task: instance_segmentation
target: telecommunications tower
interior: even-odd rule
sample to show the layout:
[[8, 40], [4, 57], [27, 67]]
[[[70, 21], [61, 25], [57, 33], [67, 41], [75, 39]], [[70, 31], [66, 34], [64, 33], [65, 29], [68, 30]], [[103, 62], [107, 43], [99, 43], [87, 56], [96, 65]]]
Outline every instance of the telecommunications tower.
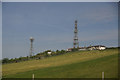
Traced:
[[30, 58], [33, 54], [33, 44], [34, 38], [32, 37], [30, 37]]
[[74, 35], [73, 48], [79, 48], [78, 35], [77, 22], [77, 20], [75, 20], [75, 24]]

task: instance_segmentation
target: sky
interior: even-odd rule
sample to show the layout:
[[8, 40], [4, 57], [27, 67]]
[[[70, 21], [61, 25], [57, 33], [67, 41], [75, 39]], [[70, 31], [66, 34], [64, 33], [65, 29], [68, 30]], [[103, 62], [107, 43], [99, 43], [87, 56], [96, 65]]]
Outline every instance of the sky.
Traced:
[[[2, 3], [0, 1], [0, 59], [2, 59]], [[0, 77], [1, 77], [1, 76], [0, 75]]]
[[[2, 3], [0, 1], [0, 60], [2, 59], [2, 17], [1, 19], [2, 15]], [[2, 62], [0, 61], [0, 79], [2, 78], [2, 64], [1, 66]]]
[[92, 45], [104, 45], [108, 47], [117, 47], [118, 45], [118, 7], [117, 2], [3, 2], [2, 5], [2, 52], [3, 58], [7, 57], [8, 58], [13, 58], [23, 56], [28, 56], [30, 51], [30, 42], [29, 38], [32, 37], [35, 39], [33, 43], [34, 49], [34, 54], [36, 54], [40, 52], [42, 52], [49, 49], [54, 51], [58, 49], [58, 50], [65, 49], [73, 47], [74, 27], [74, 23], [76, 19], [78, 22], [78, 31], [79, 45], [80, 47]]
[[2, 0], [2, 2], [119, 2], [119, 0]]

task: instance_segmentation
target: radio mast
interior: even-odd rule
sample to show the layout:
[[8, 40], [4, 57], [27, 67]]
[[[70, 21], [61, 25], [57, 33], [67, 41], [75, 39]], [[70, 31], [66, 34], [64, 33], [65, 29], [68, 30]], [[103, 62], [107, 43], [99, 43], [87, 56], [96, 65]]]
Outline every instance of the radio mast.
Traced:
[[78, 35], [77, 22], [77, 20], [75, 20], [75, 24], [74, 35], [73, 48], [79, 48]]
[[32, 37], [30, 37], [30, 58], [33, 54], [33, 44], [34, 38]]

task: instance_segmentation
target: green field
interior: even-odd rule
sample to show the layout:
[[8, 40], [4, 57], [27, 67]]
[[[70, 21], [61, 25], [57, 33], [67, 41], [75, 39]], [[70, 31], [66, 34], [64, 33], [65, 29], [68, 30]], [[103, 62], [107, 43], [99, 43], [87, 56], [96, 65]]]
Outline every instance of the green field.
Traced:
[[101, 78], [101, 74], [104, 70], [105, 76], [105, 78], [117, 78], [118, 76], [118, 49], [107, 49], [103, 51], [94, 50], [92, 51], [86, 51], [70, 52], [62, 55], [56, 56], [54, 56], [40, 60], [33, 60], [21, 62], [17, 63], [5, 64], [1, 67], [3, 67], [3, 78], [31, 78], [33, 73], [35, 76], [35, 78]]

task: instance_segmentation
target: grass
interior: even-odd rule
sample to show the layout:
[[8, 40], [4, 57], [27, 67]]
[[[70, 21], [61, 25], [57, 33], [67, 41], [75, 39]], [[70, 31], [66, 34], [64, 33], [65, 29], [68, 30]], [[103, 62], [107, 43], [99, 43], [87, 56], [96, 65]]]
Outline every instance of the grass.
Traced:
[[104, 71], [105, 73], [105, 77], [108, 78], [117, 78], [118, 70], [117, 65], [118, 67], [118, 50], [116, 49], [107, 49], [109, 50], [99, 51], [98, 50], [92, 51], [87, 51], [71, 52], [63, 55], [50, 57], [42, 60], [34, 60], [17, 63], [7, 64], [3, 65], [3, 77], [10, 78], [31, 78], [31, 77], [33, 73], [35, 74], [35, 78], [101, 78], [101, 72]]

